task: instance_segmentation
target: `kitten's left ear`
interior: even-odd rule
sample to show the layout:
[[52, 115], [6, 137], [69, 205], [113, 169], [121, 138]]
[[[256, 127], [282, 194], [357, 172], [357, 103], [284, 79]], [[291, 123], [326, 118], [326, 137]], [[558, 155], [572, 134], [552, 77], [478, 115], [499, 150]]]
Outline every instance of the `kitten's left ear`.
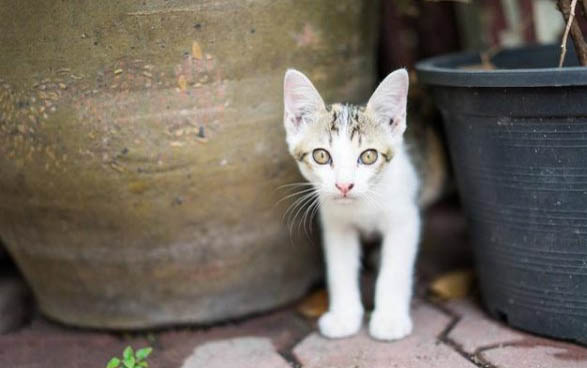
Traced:
[[398, 69], [387, 76], [379, 85], [371, 97], [367, 105], [367, 109], [373, 114], [378, 123], [388, 125], [392, 130], [392, 134], [396, 137], [403, 135], [406, 128], [406, 114], [409, 79], [408, 72], [404, 69]]

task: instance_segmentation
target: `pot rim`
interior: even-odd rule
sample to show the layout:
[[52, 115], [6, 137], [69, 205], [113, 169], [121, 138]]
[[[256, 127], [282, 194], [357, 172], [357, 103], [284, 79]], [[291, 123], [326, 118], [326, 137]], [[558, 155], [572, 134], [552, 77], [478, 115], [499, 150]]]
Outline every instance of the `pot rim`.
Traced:
[[[575, 66], [566, 66], [576, 59], [574, 50], [570, 46], [566, 56], [566, 65], [562, 68], [555, 67], [519, 68], [502, 68], [494, 70], [480, 70], [458, 69], [459, 66], [481, 64], [480, 53], [471, 51], [447, 54], [426, 59], [417, 63], [415, 67], [420, 82], [435, 86], [466, 87], [551, 87], [574, 86], [587, 86], [587, 67]], [[558, 59], [560, 52], [560, 45], [532, 45], [522, 47], [505, 49], [496, 54], [491, 60], [501, 57], [512, 58], [521, 54], [534, 54], [538, 57], [550, 53]]]

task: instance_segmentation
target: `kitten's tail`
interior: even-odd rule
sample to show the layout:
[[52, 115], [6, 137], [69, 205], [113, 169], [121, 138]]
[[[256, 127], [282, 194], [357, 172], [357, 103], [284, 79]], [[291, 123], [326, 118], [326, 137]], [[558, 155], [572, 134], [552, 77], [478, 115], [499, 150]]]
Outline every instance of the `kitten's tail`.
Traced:
[[408, 146], [420, 179], [420, 183], [419, 204], [421, 208], [426, 208], [440, 199], [445, 195], [450, 192], [452, 187], [451, 180], [449, 173], [448, 156], [439, 130], [434, 125], [417, 122], [418, 124], [412, 124], [412, 130], [408, 137]]
[[426, 130], [425, 142], [426, 150], [424, 158], [425, 172], [422, 178], [422, 184], [419, 199], [419, 203], [422, 208], [427, 207], [435, 202], [448, 192], [450, 187], [448, 171], [449, 171], [447, 153], [439, 132], [429, 125]]

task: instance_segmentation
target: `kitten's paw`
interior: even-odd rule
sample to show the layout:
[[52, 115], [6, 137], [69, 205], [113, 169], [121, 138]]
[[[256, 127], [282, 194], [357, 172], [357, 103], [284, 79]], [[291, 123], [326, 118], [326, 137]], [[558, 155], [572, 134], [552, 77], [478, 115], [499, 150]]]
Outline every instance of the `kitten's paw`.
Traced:
[[349, 313], [340, 313], [328, 312], [322, 315], [318, 321], [318, 326], [322, 335], [329, 338], [342, 338], [356, 334], [361, 328], [363, 317], [363, 310], [359, 312]]
[[388, 313], [375, 311], [372, 315], [369, 324], [369, 332], [372, 337], [378, 340], [385, 340], [387, 341], [400, 339], [409, 335], [412, 331], [412, 322], [409, 314], [386, 312]]

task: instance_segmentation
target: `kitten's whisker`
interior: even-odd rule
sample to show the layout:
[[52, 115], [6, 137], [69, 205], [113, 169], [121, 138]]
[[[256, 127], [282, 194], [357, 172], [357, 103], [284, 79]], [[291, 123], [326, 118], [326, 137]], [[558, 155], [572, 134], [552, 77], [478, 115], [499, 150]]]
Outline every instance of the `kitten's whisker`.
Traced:
[[289, 212], [296, 209], [295, 208], [306, 198], [306, 196], [311, 193], [307, 193], [296, 199], [286, 210], [282, 217], [282, 223], [287, 217]]
[[367, 193], [368, 193], [372, 194], [375, 198], [382, 199], [384, 199], [383, 195], [371, 189], [367, 189]]
[[282, 218], [282, 222], [285, 218], [287, 221], [287, 216], [291, 216], [295, 211], [298, 207], [303, 206], [304, 201], [310, 197], [315, 193], [313, 192], [307, 192], [309, 193], [304, 193], [301, 197], [296, 199], [293, 204], [290, 205], [284, 214]]
[[[317, 194], [306, 208], [304, 212], [304, 214], [302, 218], [302, 226], [307, 237], [310, 238], [309, 233], [308, 235], [308, 230], [306, 227], [306, 220], [308, 215], [312, 209], [318, 199], [318, 195]], [[311, 226], [311, 223], [309, 223], [308, 227]]]
[[290, 231], [293, 231], [293, 226], [294, 228], [295, 224], [297, 218], [300, 213], [308, 203], [310, 203], [313, 198], [314, 194], [315, 193], [310, 193], [304, 197], [304, 200], [297, 206], [297, 210], [291, 212], [292, 215], [289, 222], [290, 222]]
[[311, 186], [314, 184], [307, 182], [299, 182], [297, 183], [291, 183], [278, 186], [275, 190], [279, 190], [288, 188], [293, 187], [307, 186]]
[[319, 201], [318, 199], [317, 205], [314, 210], [312, 214], [312, 217], [315, 217], [319, 210], [321, 203], [320, 199]]
[[322, 202], [320, 197], [321, 189], [317, 187], [316, 194], [317, 192], [316, 200], [313, 202], [311, 212], [309, 218], [309, 222], [310, 232], [312, 235], [313, 231], [313, 228], [312, 223], [313, 225], [313, 220], [319, 209]]
[[288, 228], [288, 234], [290, 239], [290, 243], [293, 243], [292, 236], [291, 225], [292, 217], [291, 217], [297, 207], [299, 207], [307, 197], [309, 195], [305, 195], [302, 197], [297, 199], [288, 209], [282, 218], [282, 223], [286, 223]]
[[313, 192], [304, 197], [304, 201], [302, 201], [301, 205], [299, 205], [297, 210], [293, 216], [292, 219], [290, 226], [290, 232], [292, 232], [295, 225], [295, 221], [298, 216], [299, 215], [301, 210], [313, 199], [317, 192]]
[[311, 235], [313, 232], [313, 220], [315, 215], [318, 210], [320, 204], [320, 200], [318, 196], [314, 202], [313, 201], [311, 212], [309, 218], [309, 229]]
[[383, 208], [381, 204], [378, 200], [378, 198], [375, 198], [375, 196], [373, 192], [370, 191], [366, 193], [366, 198], [368, 198], [378, 209], [383, 210]]
[[385, 208], [384, 207], [380, 202], [381, 201], [375, 200], [377, 199], [372, 199], [374, 203], [374, 204], [380, 211], [385, 212]]
[[289, 194], [277, 201], [274, 205], [274, 207], [276, 206], [283, 201], [288, 199], [297, 195], [300, 195], [311, 191], [315, 189], [313, 188], [306, 188], [299, 191]]
[[377, 196], [377, 198], [382, 198], [383, 200], [383, 195], [380, 193], [375, 191], [375, 190], [368, 188], [368, 192]]
[[314, 206], [318, 197], [319, 196], [314, 196], [314, 197], [310, 203], [306, 208], [304, 211], [304, 215], [302, 218], [302, 227], [304, 230], [304, 235], [305, 233], [307, 239], [311, 241], [310, 235], [308, 231], [308, 228], [313, 224], [309, 223], [308, 222], [308, 227], [306, 227], [306, 221], [310, 212]]
[[375, 194], [375, 192], [368, 190], [369, 191], [365, 192], [365, 197], [369, 203], [374, 205], [378, 209], [382, 211], [384, 211], [384, 209], [381, 205], [377, 198], [373, 198], [369, 195], [371, 194]]

